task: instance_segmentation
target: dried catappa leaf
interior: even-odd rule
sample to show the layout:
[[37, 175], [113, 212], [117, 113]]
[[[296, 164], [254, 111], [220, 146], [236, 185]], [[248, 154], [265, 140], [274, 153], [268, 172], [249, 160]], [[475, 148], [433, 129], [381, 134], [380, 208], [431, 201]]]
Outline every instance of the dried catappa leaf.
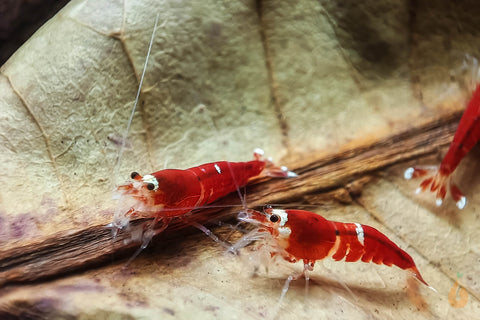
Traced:
[[[428, 195], [414, 196], [415, 182], [402, 181], [402, 170], [412, 163], [437, 163], [452, 136], [468, 96], [461, 85], [463, 54], [477, 55], [478, 10], [467, 2], [457, 4], [421, 2], [367, 1], [352, 3], [325, 1], [284, 2], [272, 1], [219, 2], [215, 1], [110, 1], [73, 1], [46, 24], [0, 69], [0, 162], [3, 168], [0, 178], [0, 284], [6, 288], [0, 296], [0, 312], [16, 317], [141, 318], [173, 317], [180, 318], [271, 318], [286, 277], [293, 271], [288, 263], [275, 266], [253, 278], [254, 266], [245, 259], [225, 255], [222, 248], [203, 235], [194, 232], [169, 235], [159, 239], [127, 268], [117, 250], [101, 259], [98, 253], [113, 247], [109, 232], [103, 226], [110, 221], [114, 205], [110, 192], [134, 170], [143, 174], [166, 167], [184, 168], [219, 159], [241, 161], [250, 159], [253, 148], [260, 147], [280, 162], [291, 165], [300, 175], [299, 179], [266, 181], [246, 190], [250, 205], [290, 201], [286, 206], [302, 206], [329, 193], [333, 195], [349, 193], [348, 201], [330, 201], [327, 207], [308, 208], [334, 220], [367, 224], [379, 229], [412, 255], [424, 277], [439, 293], [420, 287], [418, 297], [406, 294], [406, 273], [399, 269], [368, 264], [325, 261], [312, 275], [309, 297], [304, 299], [304, 281], [294, 281], [277, 314], [279, 318], [413, 318], [473, 318], [479, 308], [477, 279], [480, 274], [478, 238], [476, 161], [479, 152], [470, 154], [457, 173], [470, 203], [460, 214], [450, 202], [438, 209]], [[131, 111], [156, 14], [160, 17], [140, 100], [118, 172], [114, 170], [120, 143]], [[460, 308], [453, 307], [449, 294], [457, 280], [470, 299]], [[238, 205], [238, 198], [233, 196], [224, 201]], [[229, 234], [230, 230], [217, 229], [220, 236]]]

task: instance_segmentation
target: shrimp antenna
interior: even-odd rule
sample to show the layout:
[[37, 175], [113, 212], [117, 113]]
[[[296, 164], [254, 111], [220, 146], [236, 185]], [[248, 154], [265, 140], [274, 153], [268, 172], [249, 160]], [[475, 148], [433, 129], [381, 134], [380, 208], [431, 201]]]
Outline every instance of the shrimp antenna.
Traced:
[[[150, 41], [148, 50], [144, 65], [143, 71], [140, 80], [136, 96], [132, 111], [129, 118], [128, 124], [123, 136], [121, 145], [119, 153], [117, 157], [116, 162], [114, 169], [114, 185], [117, 185], [117, 181], [119, 174], [119, 169], [122, 155], [126, 146], [126, 142], [127, 138], [136, 109], [139, 99], [143, 82], [145, 75], [150, 54], [158, 23], [159, 15], [157, 13], [152, 35]], [[119, 204], [114, 213], [114, 222], [106, 226], [112, 228], [113, 243], [115, 242], [116, 236], [119, 228], [122, 227], [115, 223], [115, 217], [118, 217], [120, 215], [119, 211]]]
[[[153, 31], [151, 37], [147, 54], [144, 65], [137, 92], [132, 111], [130, 115], [127, 127], [122, 138], [122, 142], [115, 166], [114, 179], [118, 179], [118, 174], [120, 163], [121, 158], [123, 154], [126, 144], [127, 137], [129, 132], [138, 103], [147, 67], [148, 62], [152, 47], [154, 38], [158, 23], [159, 15], [157, 13]], [[117, 180], [113, 182], [117, 185]]]

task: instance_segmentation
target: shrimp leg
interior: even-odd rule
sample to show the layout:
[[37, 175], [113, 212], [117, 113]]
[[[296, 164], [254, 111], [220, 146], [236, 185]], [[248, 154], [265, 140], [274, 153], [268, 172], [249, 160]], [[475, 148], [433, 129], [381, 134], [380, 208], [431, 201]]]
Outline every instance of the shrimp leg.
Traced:
[[423, 167], [411, 167], [407, 169], [404, 174], [404, 179], [409, 179], [427, 176], [429, 172], [434, 171], [434, 175], [426, 178], [421, 182], [420, 186], [416, 191], [416, 193], [427, 191], [436, 193], [436, 203], [439, 207], [443, 202], [448, 190], [459, 209], [463, 209], [466, 205], [467, 199], [460, 190], [451, 180], [451, 175], [465, 156], [477, 143], [480, 139], [480, 84], [477, 84], [472, 96], [463, 114], [452, 142], [447, 152], [438, 169], [427, 168]]

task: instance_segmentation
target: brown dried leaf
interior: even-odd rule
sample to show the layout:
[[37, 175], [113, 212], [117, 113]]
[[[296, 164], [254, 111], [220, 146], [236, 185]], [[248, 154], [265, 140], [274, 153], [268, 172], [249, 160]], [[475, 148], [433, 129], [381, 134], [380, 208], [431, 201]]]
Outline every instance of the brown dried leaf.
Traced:
[[[300, 179], [270, 181], [249, 188], [249, 204], [317, 198], [316, 193], [330, 193], [344, 203], [329, 202], [328, 207], [310, 208], [333, 220], [364, 223], [378, 228], [411, 254], [426, 280], [439, 291], [435, 293], [421, 286], [416, 294], [406, 290], [405, 272], [396, 268], [359, 263], [326, 262], [312, 276], [309, 297], [304, 301], [304, 281], [294, 281], [277, 315], [281, 318], [444, 318], [455, 319], [472, 318], [479, 312], [479, 292], [478, 201], [473, 197], [480, 186], [475, 178], [477, 154], [470, 155], [458, 173], [470, 202], [460, 214], [450, 202], [437, 209], [427, 194], [422, 201], [412, 193], [417, 184], [401, 180], [405, 162], [386, 172], [385, 167], [443, 149], [449, 142], [467, 96], [449, 76], [459, 74], [462, 53], [476, 54], [477, 9], [468, 4], [433, 4], [426, 2], [365, 1], [352, 3], [321, 1], [293, 3], [273, 1], [203, 2], [111, 1], [74, 1], [43, 27], [0, 70], [0, 159], [3, 164], [0, 227], [0, 283], [21, 282], [23, 286], [6, 285], [0, 297], [0, 312], [20, 317], [99, 317], [254, 318], [272, 317], [285, 277], [293, 271], [288, 263], [275, 266], [253, 278], [253, 264], [223, 254], [220, 247], [201, 234], [173, 233], [158, 240], [125, 270], [118, 253], [111, 264], [102, 266], [114, 249], [103, 226], [110, 221], [114, 204], [109, 199], [111, 190], [133, 170], [147, 173], [165, 166], [182, 168], [219, 159], [248, 160], [254, 147], [262, 147], [276, 159], [285, 158], [301, 173]], [[156, 14], [160, 18], [140, 102], [117, 177], [114, 170], [119, 144], [131, 110]], [[452, 307], [447, 297], [459, 274], [470, 301], [459, 309]], [[381, 173], [364, 186], [361, 177]], [[91, 267], [93, 261], [98, 266], [80, 274], [80, 268]], [[234, 196], [223, 201], [238, 204]], [[55, 279], [57, 273], [70, 275]], [[230, 230], [218, 230], [220, 236]], [[336, 279], [348, 285], [348, 291]]]

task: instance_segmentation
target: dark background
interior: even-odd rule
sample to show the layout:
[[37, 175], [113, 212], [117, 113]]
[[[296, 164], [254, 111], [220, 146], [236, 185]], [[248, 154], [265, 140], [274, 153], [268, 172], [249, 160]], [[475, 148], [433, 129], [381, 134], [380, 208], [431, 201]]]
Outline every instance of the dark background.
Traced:
[[0, 0], [0, 66], [4, 64], [13, 53], [39, 28], [49, 19], [54, 16], [57, 12], [69, 2], [69, 0]]

